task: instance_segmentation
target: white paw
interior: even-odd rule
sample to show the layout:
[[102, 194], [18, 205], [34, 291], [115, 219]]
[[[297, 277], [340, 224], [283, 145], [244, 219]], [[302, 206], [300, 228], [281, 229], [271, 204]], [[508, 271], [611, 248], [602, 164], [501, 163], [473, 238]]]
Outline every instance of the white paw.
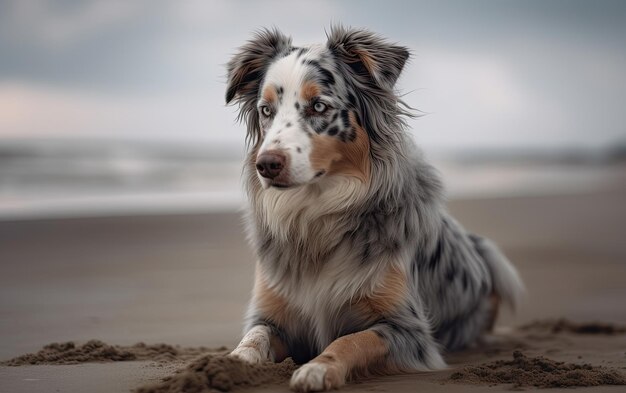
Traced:
[[326, 390], [330, 388], [330, 386], [326, 386], [325, 381], [326, 374], [328, 370], [326, 364], [316, 363], [307, 363], [296, 370], [292, 376], [290, 383], [290, 388], [295, 391], [302, 392], [314, 392]]
[[228, 356], [236, 357], [244, 362], [252, 364], [256, 364], [260, 363], [265, 360], [258, 349], [251, 347], [238, 347], [232, 351]]

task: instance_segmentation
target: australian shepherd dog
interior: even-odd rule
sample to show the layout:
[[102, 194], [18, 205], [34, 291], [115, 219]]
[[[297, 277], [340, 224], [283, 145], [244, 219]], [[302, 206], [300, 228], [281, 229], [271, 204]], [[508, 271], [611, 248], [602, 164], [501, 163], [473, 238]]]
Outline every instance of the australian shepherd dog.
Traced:
[[244, 337], [231, 355], [252, 363], [292, 359], [302, 365], [293, 375], [289, 386], [296, 391], [321, 391], [339, 387], [355, 375], [440, 369], [445, 366], [441, 352], [463, 348], [473, 343], [492, 328], [500, 300], [515, 306], [523, 289], [518, 273], [503, 254], [488, 240], [469, 233], [445, 210], [440, 177], [424, 159], [406, 131], [406, 117], [413, 113], [400, 99], [394, 86], [409, 56], [408, 50], [368, 31], [335, 26], [329, 31], [326, 44], [294, 47], [290, 38], [275, 30], [261, 30], [234, 55], [227, 65], [228, 76], [226, 102], [239, 104], [239, 118], [246, 122], [249, 151], [243, 172], [249, 204], [246, 217], [248, 235], [257, 258], [253, 294], [246, 316]]

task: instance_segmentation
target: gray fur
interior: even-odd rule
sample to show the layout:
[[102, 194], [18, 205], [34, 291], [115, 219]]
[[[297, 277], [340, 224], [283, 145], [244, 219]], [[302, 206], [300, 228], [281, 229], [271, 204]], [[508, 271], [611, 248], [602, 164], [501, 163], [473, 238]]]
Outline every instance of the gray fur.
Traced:
[[[441, 181], [435, 170], [426, 162], [405, 131], [404, 117], [411, 114], [394, 91], [394, 85], [408, 57], [408, 51], [367, 31], [333, 27], [321, 55], [312, 59], [308, 49], [289, 50], [291, 40], [276, 31], [266, 31], [256, 38], [264, 43], [259, 51], [256, 41], [247, 45], [229, 62], [229, 74], [239, 73], [249, 86], [241, 91], [242, 82], [229, 81], [229, 101], [236, 98], [242, 105], [241, 117], [246, 121], [253, 144], [243, 173], [250, 204], [246, 217], [249, 238], [259, 260], [258, 268], [269, 281], [269, 286], [292, 302], [296, 317], [279, 327], [257, 309], [255, 297], [251, 301], [246, 320], [245, 330], [259, 324], [266, 325], [287, 344], [290, 354], [298, 362], [305, 362], [317, 355], [337, 337], [370, 328], [389, 343], [390, 365], [405, 370], [423, 370], [443, 367], [440, 349], [457, 349], [472, 344], [483, 332], [493, 311], [487, 297], [494, 291], [511, 303], [517, 301], [522, 287], [513, 267], [492, 246], [469, 234], [445, 211]], [[355, 111], [368, 134], [371, 145], [371, 182], [362, 194], [351, 182], [331, 178], [285, 190], [273, 199], [290, 209], [284, 221], [276, 223], [265, 207], [270, 190], [262, 189], [254, 167], [255, 155], [262, 133], [255, 106], [261, 81], [252, 82], [245, 72], [237, 69], [253, 56], [262, 56], [266, 62], [256, 75], [260, 78], [276, 58], [292, 53], [311, 63], [311, 72], [326, 80], [325, 84], [347, 109]], [[374, 319], [364, 317], [351, 308], [352, 301], [367, 294], [390, 266], [397, 266], [410, 274], [409, 291], [402, 305], [389, 315]], [[345, 203], [329, 204], [323, 195], [330, 187], [346, 187]], [[375, 65], [375, 69], [365, 67], [361, 58], [364, 52]]]
[[257, 142], [259, 138], [259, 117], [257, 112], [256, 103], [258, 97], [260, 84], [270, 62], [291, 49], [291, 38], [287, 37], [275, 29], [262, 29], [255, 33], [254, 37], [245, 45], [241, 47], [239, 53], [235, 55], [227, 65], [228, 79], [226, 98], [226, 103], [236, 102], [240, 107], [238, 119], [245, 121], [253, 132], [247, 133], [247, 140], [253, 143]]

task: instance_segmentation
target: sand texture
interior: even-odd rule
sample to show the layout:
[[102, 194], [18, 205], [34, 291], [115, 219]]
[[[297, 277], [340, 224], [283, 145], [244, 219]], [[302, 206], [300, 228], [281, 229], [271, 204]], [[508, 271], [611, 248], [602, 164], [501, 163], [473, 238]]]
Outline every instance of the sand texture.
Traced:
[[280, 363], [248, 364], [234, 358], [221, 355], [209, 355], [194, 361], [182, 370], [158, 383], [138, 388], [135, 393], [166, 393], [185, 392], [208, 393], [216, 390], [225, 392], [237, 389], [255, 387], [261, 385], [284, 384], [288, 381], [296, 367], [295, 363], [290, 358]]
[[[515, 389], [531, 387], [538, 388], [557, 388], [625, 385], [626, 351], [616, 361], [602, 354], [611, 346], [626, 349], [626, 333], [621, 325], [606, 323], [576, 323], [563, 318], [559, 319], [537, 320], [505, 333], [489, 336], [490, 340], [474, 348], [448, 355], [447, 359], [451, 366], [449, 370], [414, 375], [415, 382], [463, 385], [508, 385]], [[20, 366], [36, 364], [52, 364], [61, 365], [100, 362], [117, 362], [148, 361], [159, 364], [172, 364], [160, 374], [160, 380], [136, 388], [135, 393], [215, 392], [219, 391], [267, 389], [286, 390], [290, 376], [297, 367], [290, 358], [279, 364], [267, 363], [251, 365], [226, 356], [228, 351], [225, 347], [212, 350], [204, 347], [186, 348], [164, 344], [148, 345], [141, 343], [131, 346], [110, 345], [97, 340], [91, 340], [81, 345], [70, 342], [49, 344], [36, 353], [19, 356], [3, 363], [9, 366]], [[597, 363], [598, 354], [610, 365], [594, 365], [583, 360], [583, 354]], [[383, 387], [386, 379], [391, 381], [402, 376], [389, 376], [380, 379]], [[373, 383], [368, 379], [356, 382], [362, 384]], [[553, 357], [564, 359], [556, 361]]]
[[573, 322], [565, 318], [560, 318], [558, 319], [551, 319], [534, 321], [523, 326], [519, 329], [526, 331], [531, 331], [557, 333], [566, 332], [580, 334], [599, 334], [603, 335], [626, 334], [626, 326], [596, 321], [597, 322], [581, 323]]
[[[68, 393], [105, 393], [138, 391], [169, 392], [194, 387], [195, 391], [225, 389], [280, 393], [290, 392], [286, 380], [294, 365], [284, 363], [262, 372], [220, 359], [210, 348], [233, 348], [241, 338], [241, 325], [253, 282], [254, 255], [246, 245], [238, 214], [219, 214], [93, 218], [0, 222], [0, 361], [0, 392], [23, 393], [63, 392]], [[450, 202], [451, 213], [470, 230], [495, 240], [519, 269], [529, 294], [515, 316], [505, 310], [500, 314], [495, 334], [482, 344], [461, 352], [444, 354], [449, 368], [443, 371], [379, 377], [352, 381], [340, 389], [347, 392], [505, 392], [513, 388], [532, 389], [552, 383], [545, 379], [513, 379], [513, 375], [528, 371], [524, 368], [544, 364], [564, 372], [557, 386], [571, 386], [575, 374], [589, 386], [575, 388], [582, 392], [621, 392], [625, 386], [593, 384], [619, 382], [626, 372], [626, 285], [626, 245], [623, 238], [626, 231], [626, 181], [611, 190], [560, 196], [465, 200]], [[491, 381], [481, 380], [473, 370], [489, 370]], [[572, 392], [571, 388], [553, 387], [550, 392]], [[515, 350], [523, 356], [514, 359]]]
[[73, 364], [93, 362], [145, 360], [160, 362], [164, 362], [177, 360], [182, 361], [187, 360], [208, 352], [224, 351], [226, 347], [211, 350], [205, 347], [193, 348], [185, 348], [164, 344], [147, 345], [141, 342], [131, 346], [110, 345], [98, 340], [90, 340], [82, 345], [78, 345], [74, 342], [54, 343], [46, 345], [36, 353], [22, 355], [0, 363], [0, 365], [11, 366], [54, 364]]
[[609, 385], [626, 385], [626, 378], [617, 370], [593, 366], [589, 364], [579, 364], [560, 362], [549, 359], [542, 356], [534, 357], [528, 357], [519, 351], [513, 351], [513, 360], [502, 360], [464, 367], [450, 376], [450, 380], [458, 383], [497, 384], [513, 384], [513, 388], [532, 386], [540, 388], [571, 387], [579, 387]]

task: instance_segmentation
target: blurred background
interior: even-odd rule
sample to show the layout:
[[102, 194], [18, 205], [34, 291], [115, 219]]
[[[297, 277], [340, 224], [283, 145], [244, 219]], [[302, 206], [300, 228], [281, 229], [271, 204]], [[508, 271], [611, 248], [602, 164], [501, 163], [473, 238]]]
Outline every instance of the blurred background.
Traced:
[[244, 151], [244, 127], [235, 123], [236, 108], [224, 106], [225, 62], [256, 28], [274, 26], [293, 37], [295, 45], [323, 42], [331, 22], [368, 28], [411, 48], [414, 54], [397, 86], [407, 102], [425, 115], [410, 121], [412, 135], [430, 158], [436, 161], [445, 176], [451, 197], [575, 191], [603, 185], [610, 174], [607, 165], [622, 157], [626, 148], [626, 49], [626, 5], [619, 1], [475, 1], [418, 2], [320, 1], [313, 3], [270, 1], [249, 2], [229, 1], [67, 1], [34, 0], [0, 2], [0, 219], [155, 212], [232, 210], [243, 203], [239, 181], [240, 161]]
[[239, 175], [244, 151], [244, 126], [235, 123], [237, 108], [224, 105], [225, 63], [256, 28], [275, 26], [293, 37], [295, 45], [323, 42], [331, 22], [368, 28], [412, 49], [413, 56], [397, 86], [407, 103], [424, 114], [410, 122], [412, 136], [445, 177], [452, 212], [471, 229], [495, 238], [519, 267], [529, 287], [529, 303], [509, 324], [550, 316], [623, 320], [626, 316], [626, 248], [622, 242], [626, 227], [626, 2], [620, 1], [245, 1], [126, 1], [4, 0], [0, 2], [0, 335], [0, 358], [17, 355], [54, 340], [101, 338], [117, 343], [162, 340], [179, 344], [234, 345], [252, 280], [252, 254], [245, 245], [237, 210], [244, 204]]

